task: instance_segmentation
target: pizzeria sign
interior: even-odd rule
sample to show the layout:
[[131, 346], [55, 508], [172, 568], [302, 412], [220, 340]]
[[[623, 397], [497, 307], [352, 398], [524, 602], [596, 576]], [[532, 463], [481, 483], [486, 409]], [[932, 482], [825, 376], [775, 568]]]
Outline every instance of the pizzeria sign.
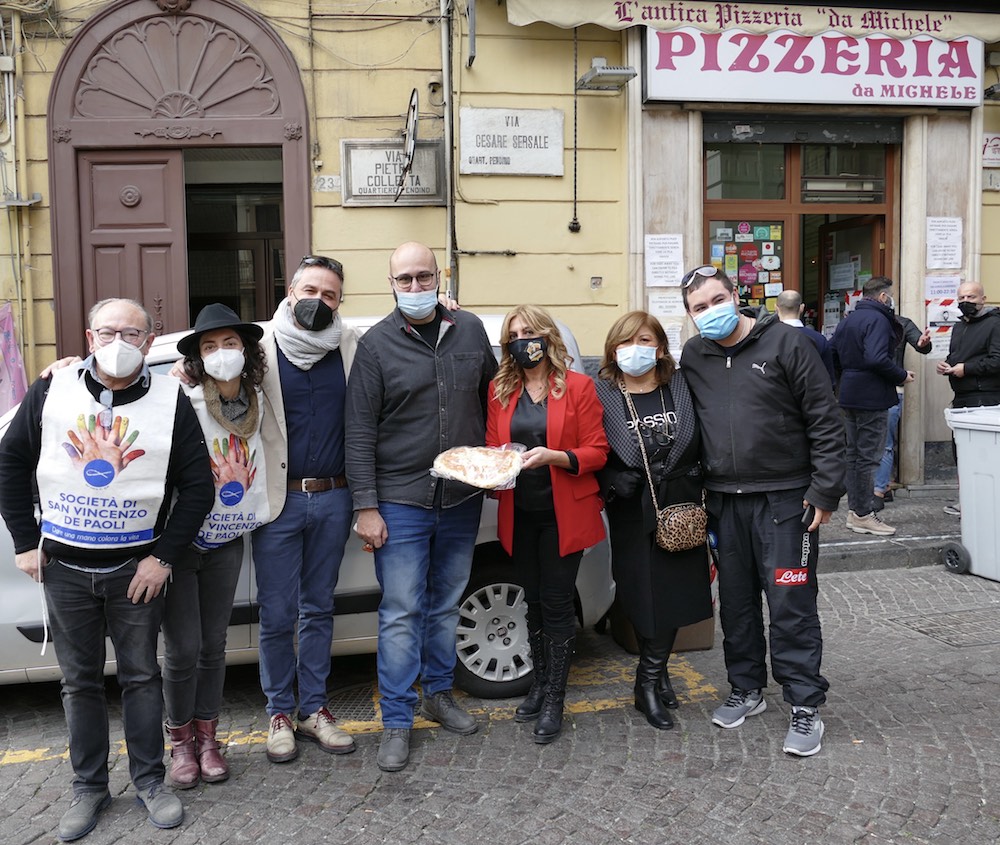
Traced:
[[983, 103], [983, 41], [968, 36], [945, 41], [927, 37], [900, 39], [874, 35], [859, 37], [834, 31], [812, 36], [785, 31], [754, 33], [738, 30], [707, 32], [690, 26], [666, 31], [647, 28], [645, 47], [646, 100], [661, 101], [781, 102], [831, 103], [860, 105], [886, 104], [974, 107]]

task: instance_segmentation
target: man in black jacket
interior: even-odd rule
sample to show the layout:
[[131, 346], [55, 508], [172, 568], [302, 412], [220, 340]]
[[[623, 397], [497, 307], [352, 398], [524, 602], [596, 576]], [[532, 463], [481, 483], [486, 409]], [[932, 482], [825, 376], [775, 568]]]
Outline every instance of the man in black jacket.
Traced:
[[962, 316], [953, 329], [948, 357], [937, 364], [937, 373], [948, 376], [954, 395], [952, 407], [958, 408], [1000, 405], [1000, 318], [1000, 310], [986, 306], [986, 296], [983, 286], [976, 282], [964, 282], [958, 288], [958, 300]]
[[[958, 304], [962, 315], [952, 332], [948, 357], [937, 364], [937, 373], [948, 376], [954, 395], [952, 407], [961, 408], [1000, 405], [1000, 310], [987, 305], [984, 287], [978, 282], [964, 282], [958, 288]], [[954, 515], [961, 515], [957, 505], [945, 505], [945, 512]], [[953, 455], [955, 446], [953, 437]]]
[[892, 281], [884, 276], [875, 276], [865, 283], [862, 298], [854, 310], [838, 326], [831, 343], [841, 371], [839, 401], [844, 417], [847, 439], [848, 528], [857, 533], [892, 536], [897, 530], [881, 521], [874, 504], [874, 477], [885, 447], [888, 409], [897, 403], [896, 387], [913, 381], [915, 374], [896, 364], [895, 353], [903, 338], [903, 327], [896, 321], [891, 293]]
[[701, 333], [686, 343], [681, 359], [702, 431], [702, 459], [710, 523], [718, 538], [721, 617], [726, 665], [732, 693], [713, 715], [713, 724], [732, 729], [767, 708], [762, 692], [767, 680], [765, 636], [761, 611], [761, 590], [767, 598], [770, 617], [771, 669], [793, 711], [783, 751], [802, 757], [819, 752], [824, 728], [817, 709], [825, 702], [829, 682], [821, 675], [822, 637], [817, 608], [818, 526], [829, 521], [844, 491], [843, 428], [825, 369], [809, 338], [763, 311], [756, 317], [740, 311], [732, 280], [714, 266], [704, 266], [686, 274], [681, 285], [687, 311]]
[[[192, 406], [174, 379], [150, 373], [144, 359], [154, 338], [151, 317], [139, 303], [124, 298], [98, 301], [91, 311], [87, 335], [92, 355], [77, 366], [64, 368], [32, 384], [0, 445], [0, 510], [13, 538], [18, 568], [44, 585], [53, 641], [63, 677], [62, 697], [67, 723], [74, 798], [60, 822], [58, 836], [63, 841], [77, 840], [91, 831], [110, 802], [108, 715], [104, 689], [105, 637], [110, 635], [115, 651], [130, 776], [153, 826], [175, 828], [184, 818], [180, 801], [163, 787], [162, 684], [156, 653], [165, 586], [173, 564], [195, 537], [214, 500], [214, 486], [201, 427]], [[41, 520], [36, 519], [32, 493], [32, 477], [37, 480]]]

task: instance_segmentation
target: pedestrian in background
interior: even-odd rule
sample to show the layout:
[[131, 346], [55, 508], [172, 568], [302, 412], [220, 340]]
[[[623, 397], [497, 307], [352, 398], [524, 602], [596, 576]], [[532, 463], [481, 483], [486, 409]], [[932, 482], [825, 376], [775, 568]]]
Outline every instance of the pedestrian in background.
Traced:
[[[893, 495], [890, 488], [893, 476], [901, 415], [903, 406], [904, 387], [896, 386], [897, 402], [887, 411], [886, 445], [874, 477], [874, 497], [873, 504], [876, 512], [882, 511], [886, 502], [892, 502]], [[895, 349], [895, 362], [900, 369], [905, 369], [904, 358], [907, 343], [920, 355], [928, 355], [932, 348], [929, 328], [925, 328], [922, 332], [913, 321], [896, 313], [895, 318], [903, 330], [903, 339]]]
[[536, 721], [533, 733], [535, 743], [550, 744], [561, 732], [566, 686], [576, 634], [575, 585], [583, 550], [604, 538], [605, 530], [600, 513], [602, 505], [595, 473], [605, 465], [608, 447], [593, 379], [567, 370], [565, 344], [549, 313], [539, 306], [521, 305], [506, 315], [501, 331], [501, 361], [489, 393], [486, 442], [490, 447], [515, 442], [528, 447], [515, 488], [499, 492], [498, 533], [503, 548], [511, 555], [525, 591], [529, 643], [534, 671], [532, 686], [525, 700], [515, 710], [515, 721]]
[[833, 351], [826, 337], [821, 333], [810, 326], [806, 326], [801, 319], [805, 307], [800, 292], [793, 290], [783, 290], [776, 299], [776, 309], [777, 315], [781, 322], [797, 328], [810, 339], [816, 348], [829, 375], [832, 387], [836, 388], [836, 378]]
[[882, 458], [886, 441], [887, 411], [899, 401], [895, 388], [914, 381], [914, 373], [904, 369], [895, 362], [896, 350], [903, 338], [903, 328], [895, 318], [891, 278], [876, 276], [865, 282], [862, 298], [851, 313], [838, 324], [832, 343], [840, 372], [838, 400], [843, 414], [846, 431], [847, 490], [849, 509], [845, 525], [856, 533], [889, 536], [896, 534], [896, 528], [882, 521], [874, 505], [874, 476]]
[[[705, 544], [686, 551], [668, 552], [655, 543], [656, 506], [703, 501], [698, 425], [686, 380], [670, 355], [667, 337], [658, 319], [645, 311], [634, 311], [621, 316], [608, 331], [596, 390], [603, 406], [603, 421], [610, 448], [607, 466], [599, 473], [611, 535], [612, 559], [617, 595], [634, 629], [640, 650], [634, 689], [635, 706], [655, 729], [671, 729], [674, 723], [668, 711], [679, 706], [668, 672], [668, 662], [679, 628], [709, 618], [712, 612], [708, 556]], [[655, 505], [646, 472], [647, 460], [656, 493]]]
[[264, 403], [260, 390], [266, 367], [260, 342], [264, 330], [258, 325], [244, 322], [228, 307], [217, 302], [201, 309], [192, 332], [176, 343], [186, 372], [196, 385], [182, 385], [202, 425], [215, 485], [215, 501], [194, 541], [178, 559], [171, 586], [167, 592], [162, 630], [164, 638], [163, 689], [166, 712], [166, 728], [171, 744], [171, 762], [167, 776], [174, 788], [191, 788], [201, 780], [211, 783], [226, 781], [230, 769], [215, 740], [226, 672], [225, 647], [234, 597], [244, 557], [244, 535], [269, 520], [263, 445], [260, 434]]

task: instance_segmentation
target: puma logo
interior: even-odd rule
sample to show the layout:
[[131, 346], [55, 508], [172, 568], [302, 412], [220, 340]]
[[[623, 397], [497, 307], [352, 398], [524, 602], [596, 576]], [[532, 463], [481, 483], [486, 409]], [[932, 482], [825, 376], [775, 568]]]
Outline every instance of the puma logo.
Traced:
[[763, 364], [753, 363], [751, 365], [751, 369], [759, 369], [762, 375], [766, 375], [765, 368], [767, 363], [766, 360]]

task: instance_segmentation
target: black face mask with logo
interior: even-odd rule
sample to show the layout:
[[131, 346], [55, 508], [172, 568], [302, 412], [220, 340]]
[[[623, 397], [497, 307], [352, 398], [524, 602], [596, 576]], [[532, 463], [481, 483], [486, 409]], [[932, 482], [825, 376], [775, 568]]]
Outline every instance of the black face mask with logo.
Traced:
[[961, 312], [964, 317], [969, 318], [975, 316], [978, 312], [978, 306], [975, 302], [969, 301], [963, 301], [958, 304], [958, 306]]
[[296, 322], [305, 329], [309, 331], [320, 331], [326, 328], [332, 323], [334, 316], [333, 310], [320, 298], [298, 299], [294, 306], [293, 311]]
[[508, 349], [514, 360], [524, 369], [533, 369], [545, 359], [547, 350], [547, 343], [545, 337], [537, 338], [520, 338], [509, 342]]

